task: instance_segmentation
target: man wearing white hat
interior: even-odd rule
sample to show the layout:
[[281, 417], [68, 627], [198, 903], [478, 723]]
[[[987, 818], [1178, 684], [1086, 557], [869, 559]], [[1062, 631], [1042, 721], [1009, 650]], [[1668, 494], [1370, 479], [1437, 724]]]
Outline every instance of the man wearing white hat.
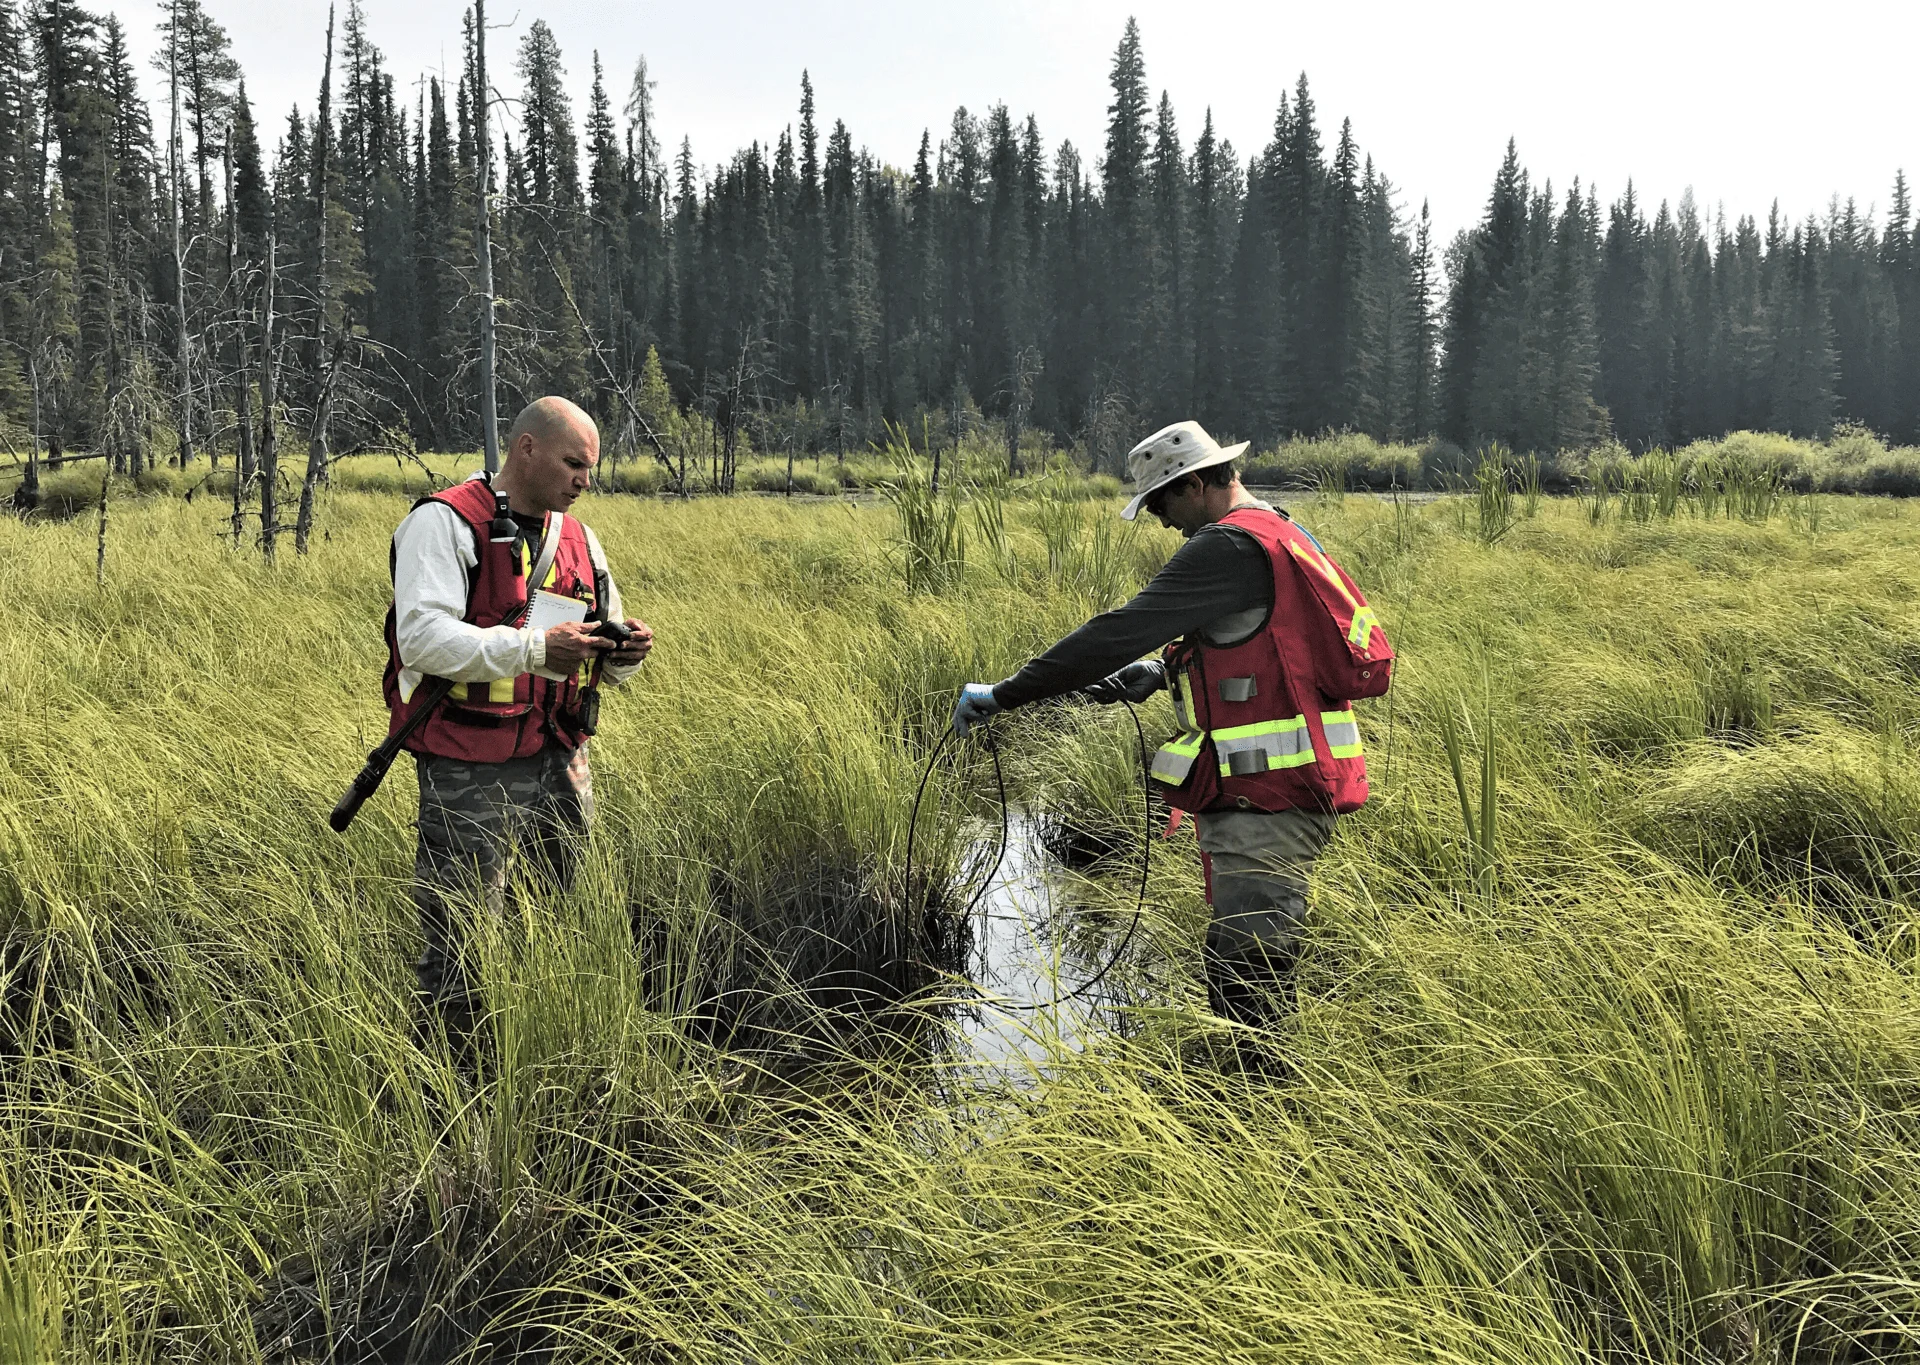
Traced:
[[[1120, 515], [1130, 521], [1144, 508], [1188, 541], [1131, 601], [1090, 620], [1004, 681], [963, 687], [952, 719], [957, 734], [1022, 704], [1074, 692], [1105, 702], [1141, 702], [1171, 683], [1181, 734], [1154, 757], [1152, 774], [1170, 805], [1194, 814], [1213, 913], [1205, 953], [1210, 1003], [1220, 1016], [1257, 1024], [1291, 1001], [1291, 974], [1304, 924], [1308, 870], [1332, 834], [1337, 817], [1365, 800], [1364, 760], [1349, 699], [1385, 691], [1392, 653], [1361, 593], [1302, 528], [1243, 488], [1234, 464], [1247, 443], [1222, 448], [1195, 421], [1169, 425], [1136, 446], [1127, 457], [1136, 493]], [[1165, 659], [1139, 657], [1166, 646]]]

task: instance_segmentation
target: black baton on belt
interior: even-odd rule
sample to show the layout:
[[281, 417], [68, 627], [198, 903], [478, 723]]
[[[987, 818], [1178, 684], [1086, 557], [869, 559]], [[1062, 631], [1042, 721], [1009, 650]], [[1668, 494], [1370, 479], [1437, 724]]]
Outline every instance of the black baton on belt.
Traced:
[[331, 812], [328, 825], [336, 832], [345, 832], [366, 800], [377, 791], [406, 741], [430, 716], [456, 685], [448, 679], [432, 679], [425, 694], [401, 728], [375, 749]]

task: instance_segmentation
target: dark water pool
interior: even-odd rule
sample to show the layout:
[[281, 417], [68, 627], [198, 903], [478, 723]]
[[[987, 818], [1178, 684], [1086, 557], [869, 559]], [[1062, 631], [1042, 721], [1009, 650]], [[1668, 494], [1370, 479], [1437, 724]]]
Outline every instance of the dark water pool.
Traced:
[[1125, 923], [1093, 931], [1072, 897], [1073, 878], [1046, 850], [1042, 820], [1017, 810], [1010, 817], [1006, 855], [973, 912], [971, 948], [965, 969], [972, 982], [969, 1000], [956, 1010], [953, 1025], [953, 1060], [960, 1070], [983, 1078], [1037, 1076], [1114, 1025], [1116, 1008], [1129, 1002], [1127, 962], [1087, 989], [1120, 942]]

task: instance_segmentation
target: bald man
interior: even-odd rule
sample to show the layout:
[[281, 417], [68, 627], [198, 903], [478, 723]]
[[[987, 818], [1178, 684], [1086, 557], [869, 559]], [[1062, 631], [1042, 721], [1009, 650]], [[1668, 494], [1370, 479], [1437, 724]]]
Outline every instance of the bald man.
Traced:
[[[482, 473], [417, 502], [394, 533], [391, 558], [394, 598], [387, 622], [389, 657], [384, 683], [394, 734], [430, 694], [427, 678], [448, 679], [454, 689], [409, 739], [420, 778], [414, 894], [424, 936], [417, 983], [424, 1005], [464, 1032], [480, 1009], [460, 930], [462, 906], [501, 911], [512, 868], [535, 893], [565, 890], [593, 807], [586, 744], [597, 723], [599, 688], [623, 683], [638, 669], [652, 647], [652, 632], [641, 620], [622, 617], [621, 599], [596, 536], [566, 512], [587, 488], [600, 451], [597, 428], [587, 413], [563, 398], [545, 397], [523, 409], [510, 431], [502, 469], [491, 481]], [[601, 622], [623, 622], [633, 634], [624, 644], [593, 634]]]

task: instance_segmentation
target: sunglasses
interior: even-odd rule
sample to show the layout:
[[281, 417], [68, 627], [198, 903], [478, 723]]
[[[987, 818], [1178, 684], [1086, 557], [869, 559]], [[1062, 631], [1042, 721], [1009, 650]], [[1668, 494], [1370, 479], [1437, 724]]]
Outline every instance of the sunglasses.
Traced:
[[1185, 475], [1157, 490], [1146, 499], [1142, 505], [1144, 510], [1157, 518], [1162, 516], [1167, 501], [1179, 491], [1186, 481]]

